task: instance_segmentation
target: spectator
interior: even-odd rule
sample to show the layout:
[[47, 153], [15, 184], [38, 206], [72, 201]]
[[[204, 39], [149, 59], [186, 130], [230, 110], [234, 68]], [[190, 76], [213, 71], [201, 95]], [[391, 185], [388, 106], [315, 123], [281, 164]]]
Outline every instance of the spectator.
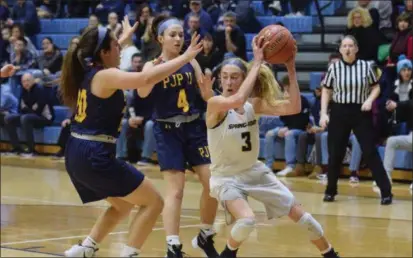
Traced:
[[210, 15], [213, 24], [216, 24], [219, 18], [220, 12], [221, 14], [218, 4], [213, 0], [205, 0], [202, 2], [204, 10]]
[[6, 25], [6, 21], [9, 19], [10, 15], [10, 13], [7, 2], [6, 0], [0, 0], [0, 27], [2, 27]]
[[120, 23], [119, 24], [118, 16], [116, 12], [110, 12], [108, 15], [108, 23], [107, 28], [109, 28], [116, 36], [117, 38], [120, 33], [122, 28], [122, 27]]
[[62, 12], [62, 0], [36, 0], [35, 3], [37, 7], [37, 14], [39, 18], [56, 18], [61, 16]]
[[373, 1], [371, 0], [358, 0], [358, 6], [359, 6], [368, 10], [373, 21], [373, 26], [374, 26], [379, 29], [385, 33], [392, 29], [392, 23], [391, 16], [392, 18], [393, 8], [392, 1], [388, 0]]
[[[285, 176], [293, 172], [296, 164], [296, 145], [298, 136], [304, 131], [305, 131], [309, 124], [309, 103], [305, 97], [301, 96], [301, 106], [302, 108], [300, 113], [295, 115], [285, 116], [281, 116], [280, 119], [285, 125], [282, 127], [277, 127], [267, 132], [265, 138], [265, 162], [268, 167], [271, 168], [274, 161], [274, 149], [275, 143], [276, 138], [284, 139], [285, 143], [285, 151], [286, 167], [281, 171], [276, 174], [279, 176]], [[289, 83], [287, 79], [283, 79], [287, 83], [283, 83], [284, 91], [288, 87]]]
[[408, 59], [413, 60], [413, 37], [411, 32], [412, 26], [410, 18], [407, 13], [402, 13], [397, 19], [397, 31], [395, 36], [391, 44], [389, 55], [388, 66], [393, 66], [397, 63], [399, 55], [405, 55]]
[[[306, 9], [310, 3], [312, 1], [310, 0], [280, 0], [282, 8], [283, 13], [287, 15], [288, 16], [301, 16], [305, 15]], [[288, 13], [288, 3], [290, 3], [291, 7], [291, 11], [292, 12]]]
[[[178, 3], [180, 3], [176, 0], [158, 0], [157, 3], [156, 8], [156, 12], [159, 14], [164, 14], [168, 16], [175, 16], [175, 13], [179, 7], [178, 8]], [[188, 1], [186, 0], [183, 2]], [[185, 13], [187, 13], [186, 11]]]
[[202, 1], [200, 0], [191, 0], [189, 1], [190, 5], [190, 8], [191, 12], [186, 15], [184, 21], [184, 30], [186, 31], [188, 28], [188, 21], [191, 14], [197, 14], [200, 18], [201, 28], [209, 32], [213, 32], [213, 25], [212, 20], [210, 16], [202, 7]]
[[36, 61], [37, 61], [36, 64], [37, 68], [41, 70], [45, 78], [45, 82], [50, 80], [46, 79], [60, 71], [61, 71], [61, 67], [63, 62], [63, 57], [61, 52], [54, 43], [52, 39], [49, 37], [45, 37], [42, 41], [42, 47], [43, 51], [40, 54]]
[[2, 40], [0, 40], [0, 64], [1, 66], [5, 64], [10, 62], [10, 53], [11, 49], [9, 40], [11, 36], [11, 30], [10, 28], [6, 26], [7, 27], [3, 27], [1, 31], [2, 35]]
[[4, 127], [5, 123], [4, 122], [4, 117], [9, 114], [16, 114], [18, 110], [18, 101], [16, 97], [12, 94], [10, 92], [4, 91], [3, 92], [3, 88], [1, 89], [0, 100], [0, 127]]
[[216, 48], [212, 35], [208, 33], [206, 33], [204, 37], [203, 44], [203, 50], [197, 55], [196, 59], [198, 62], [203, 72], [206, 73], [206, 69], [212, 71], [215, 67], [219, 65], [223, 59], [222, 55]]
[[23, 71], [32, 68], [35, 63], [35, 58], [32, 54], [27, 48], [27, 42], [24, 37], [20, 37], [15, 40], [13, 53], [11, 53], [10, 60], [13, 65], [15, 65], [17, 70], [19, 71]]
[[228, 52], [233, 52], [236, 56], [246, 60], [246, 44], [244, 32], [237, 26], [236, 17], [235, 13], [231, 12], [228, 12], [223, 15], [223, 27], [218, 29], [215, 40], [216, 45], [219, 52], [223, 55]]
[[137, 13], [136, 13], [138, 18], [139, 24], [137, 30], [135, 31], [136, 39], [135, 45], [140, 49], [142, 48], [142, 39], [144, 34], [147, 29], [150, 30], [150, 26], [147, 25], [151, 24], [151, 22], [153, 18], [152, 14], [153, 14], [152, 8], [146, 3], [142, 3], [138, 8]]
[[87, 27], [84, 28], [80, 30], [80, 34], [84, 34], [83, 33], [86, 28], [90, 28], [97, 27], [100, 25], [100, 22], [97, 16], [93, 14], [92, 13], [89, 17], [88, 23]]
[[238, 22], [237, 24], [244, 33], [259, 33], [262, 28], [262, 26], [260, 22], [256, 18], [254, 9], [251, 6], [251, 1], [247, 0], [249, 1], [239, 1], [236, 8], [235, 12], [237, 16]]
[[24, 29], [25, 34], [30, 37], [34, 36], [39, 33], [41, 29], [40, 26], [40, 22], [38, 17], [35, 5], [31, 1], [23, 0], [16, 0], [16, 4], [13, 6], [11, 14], [11, 19], [8, 20], [8, 24], [11, 25], [15, 23], [22, 25]]
[[347, 22], [348, 20], [347, 29], [343, 35], [352, 35], [357, 41], [359, 45], [359, 50], [357, 58], [364, 60], [377, 60], [378, 47], [380, 42], [380, 35], [377, 29], [372, 26], [372, 19], [369, 13], [365, 8], [357, 7], [352, 10], [348, 15]]
[[184, 49], [185, 49], [190, 45], [191, 39], [193, 34], [196, 33], [201, 36], [200, 40], [202, 40], [207, 32], [200, 24], [200, 17], [199, 15], [194, 13], [190, 13], [189, 16], [187, 23], [188, 21], [188, 27], [184, 32]]
[[25, 34], [23, 28], [20, 24], [16, 24], [12, 25], [11, 33], [11, 37], [9, 38], [10, 46], [9, 53], [12, 53], [14, 50], [14, 44], [17, 38], [23, 37], [26, 41], [27, 45], [26, 44], [27, 49], [34, 57], [37, 56], [37, 50], [35, 46], [29, 38], [30, 37], [25, 36]]
[[[10, 139], [10, 141], [13, 147], [12, 153], [20, 153], [24, 152], [26, 156], [32, 156], [35, 152], [35, 145], [33, 133], [33, 128], [41, 128], [51, 124], [54, 118], [53, 108], [52, 107], [45, 96], [43, 87], [35, 83], [32, 74], [24, 74], [22, 77], [22, 84], [24, 89], [19, 102], [18, 114], [9, 114], [5, 116], [5, 126]], [[19, 141], [17, 133], [17, 126], [21, 126], [23, 133], [24, 133], [28, 149], [25, 152], [19, 144]]]
[[143, 34], [142, 41], [142, 52], [145, 62], [153, 59], [157, 57], [161, 52], [161, 50], [160, 46], [156, 40], [156, 35], [153, 34], [152, 27], [153, 17], [152, 19], [148, 19], [147, 24], [144, 35]]
[[114, 12], [119, 16], [117, 17], [124, 17], [124, 10], [125, 6], [123, 0], [101, 0], [99, 4], [95, 6], [94, 12], [98, 18], [101, 23], [106, 24], [108, 21], [108, 17], [109, 13]]
[[[406, 150], [412, 153], [413, 143], [412, 145], [413, 129], [413, 121], [411, 113], [413, 109], [413, 99], [411, 94], [409, 100], [397, 103], [393, 101], [388, 101], [386, 107], [388, 111], [395, 111], [397, 115], [398, 119], [402, 120], [407, 121], [409, 131], [409, 135], [405, 135], [393, 136], [388, 138], [385, 150], [384, 161], [384, 166], [389, 178], [391, 178], [391, 174], [394, 168], [396, 150]], [[412, 185], [410, 185], [410, 189], [412, 189]]]
[[124, 71], [127, 71], [131, 69], [131, 60], [133, 60], [133, 56], [138, 53], [140, 53], [140, 52], [136, 46], [134, 45], [131, 37], [128, 37], [128, 38], [122, 41], [121, 50], [121, 58], [119, 68]]

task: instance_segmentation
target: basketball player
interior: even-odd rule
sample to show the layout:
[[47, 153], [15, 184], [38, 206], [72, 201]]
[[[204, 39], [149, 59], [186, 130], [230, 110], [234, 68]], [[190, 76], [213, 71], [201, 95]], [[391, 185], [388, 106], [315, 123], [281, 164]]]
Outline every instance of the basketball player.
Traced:
[[[253, 41], [254, 60], [248, 72], [245, 64], [239, 59], [228, 59], [223, 62], [220, 74], [223, 91], [222, 96], [215, 96], [208, 100], [206, 119], [208, 131], [208, 141], [211, 157], [211, 170], [212, 176], [210, 180], [211, 193], [223, 206], [227, 214], [232, 217], [232, 221], [227, 219], [228, 223], [235, 221], [226, 246], [220, 257], [236, 257], [237, 251], [242, 242], [246, 240], [256, 226], [255, 216], [247, 201], [247, 197], [249, 196], [263, 203], [266, 209], [268, 219], [279, 217], [287, 215], [295, 222], [308, 231], [310, 240], [321, 252], [326, 257], [339, 257], [324, 236], [322, 227], [310, 214], [306, 212], [296, 203], [293, 195], [275, 176], [270, 169], [258, 160], [259, 144], [259, 132], [257, 115], [271, 115], [278, 116], [295, 114], [301, 111], [300, 94], [295, 71], [295, 50], [292, 57], [286, 64], [291, 85], [288, 89], [289, 101], [275, 102], [282, 94], [269, 68], [263, 64], [263, 50], [269, 43], [262, 44], [264, 39], [255, 37]], [[212, 81], [205, 77], [202, 82], [212, 88]], [[252, 99], [248, 100], [252, 92]]]
[[65, 165], [72, 182], [78, 193], [83, 203], [105, 200], [111, 205], [97, 221], [89, 235], [81, 244], [74, 246], [65, 252], [65, 256], [72, 257], [92, 257], [98, 249], [98, 245], [115, 227], [121, 220], [127, 217], [134, 206], [141, 206], [131, 223], [129, 238], [121, 253], [122, 257], [135, 257], [139, 255], [140, 249], [151, 231], [163, 207], [163, 202], [162, 198], [151, 182], [139, 171], [124, 161], [115, 158], [116, 150], [116, 138], [120, 132], [121, 119], [125, 110], [125, 101], [123, 90], [141, 87], [147, 87], [162, 80], [193, 59], [201, 49], [201, 45], [196, 43], [200, 37], [193, 37], [190, 46], [184, 54], [172, 60], [143, 73], [136, 72], [132, 73], [117, 69], [120, 59], [119, 43], [131, 37], [136, 27], [131, 28], [126, 16], [124, 23], [123, 35], [118, 44], [111, 30], [103, 27], [86, 29], [78, 43], [71, 47], [66, 55], [62, 71], [62, 91], [64, 100], [67, 105], [75, 108], [71, 129], [71, 136], [67, 143], [65, 154]]
[[[199, 65], [195, 59], [186, 64], [177, 71], [166, 78], [162, 82], [137, 89], [140, 97], [147, 97], [150, 93], [154, 100], [154, 135], [156, 140], [158, 160], [166, 183], [165, 207], [162, 213], [167, 243], [167, 257], [183, 257], [182, 246], [179, 236], [180, 219], [185, 177], [186, 163], [190, 165], [198, 176], [203, 188], [200, 203], [200, 213], [202, 226], [199, 235], [193, 239], [192, 244], [201, 248], [209, 258], [219, 256], [214, 247], [213, 238], [215, 234], [213, 227], [218, 204], [216, 200], [209, 195], [209, 183], [210, 173], [209, 169], [210, 159], [208, 147], [205, 122], [201, 117], [201, 112], [196, 105], [198, 88], [196, 83], [203, 75]], [[177, 58], [182, 49], [184, 41], [184, 31], [180, 21], [175, 18], [161, 15], [155, 18], [152, 25], [153, 32], [161, 46], [162, 51], [158, 60], [167, 61]], [[157, 67], [151, 62], [147, 62], [143, 69], [144, 73]], [[213, 95], [212, 90], [206, 91], [201, 90], [202, 98], [207, 99]]]

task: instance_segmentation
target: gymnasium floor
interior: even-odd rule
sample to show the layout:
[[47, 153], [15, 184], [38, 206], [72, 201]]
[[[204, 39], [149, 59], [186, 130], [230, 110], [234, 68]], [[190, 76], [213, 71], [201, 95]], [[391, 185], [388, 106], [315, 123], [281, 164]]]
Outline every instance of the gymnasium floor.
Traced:
[[[76, 243], [87, 235], [95, 220], [105, 207], [104, 201], [83, 207], [67, 175], [63, 170], [8, 166], [1, 164], [1, 257], [51, 257], [62, 256], [64, 250]], [[394, 184], [395, 201], [392, 206], [380, 206], [378, 194], [374, 192], [370, 181], [361, 183], [358, 187], [351, 187], [345, 179], [340, 182], [340, 194], [336, 203], [322, 203], [324, 184], [306, 179], [289, 179], [284, 181], [308, 211], [323, 225], [326, 234], [342, 257], [412, 257], [412, 197], [407, 184]], [[260, 225], [239, 251], [239, 256], [252, 257], [320, 257], [319, 253], [308, 241], [307, 232], [285, 218], [266, 222], [262, 205], [251, 200]], [[184, 251], [191, 257], [202, 257], [201, 253], [191, 247], [190, 241], [197, 234], [199, 224], [198, 201], [200, 194], [200, 187], [192, 175], [188, 175], [181, 219], [181, 237], [184, 244]], [[119, 255], [121, 244], [126, 241], [129, 220], [125, 220], [102, 244], [98, 256], [107, 257]], [[165, 236], [160, 217], [155, 228], [142, 250], [141, 257], [163, 257], [165, 253]], [[222, 211], [219, 211], [216, 226], [218, 232], [216, 245], [220, 252], [225, 244], [225, 240], [230, 228], [224, 225]], [[155, 168], [144, 171], [151, 178], [163, 194], [164, 183], [158, 170]]]

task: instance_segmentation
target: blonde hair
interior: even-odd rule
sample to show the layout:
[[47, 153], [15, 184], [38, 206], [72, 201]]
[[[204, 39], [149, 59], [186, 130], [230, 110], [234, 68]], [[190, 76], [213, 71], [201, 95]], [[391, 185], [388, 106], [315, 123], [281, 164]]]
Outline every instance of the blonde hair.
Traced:
[[350, 29], [354, 27], [353, 20], [353, 18], [354, 14], [358, 13], [361, 15], [363, 27], [366, 28], [372, 25], [373, 21], [371, 16], [368, 10], [364, 8], [360, 7], [356, 7], [350, 11], [347, 17], [347, 27]]
[[[276, 106], [286, 102], [288, 100], [284, 98], [284, 95], [279, 84], [278, 84], [270, 67], [264, 64], [262, 64], [259, 71], [258, 77], [255, 84], [253, 89], [252, 96], [265, 100], [268, 104], [272, 106]], [[235, 60], [240, 61], [237, 63], [242, 63], [243, 67], [239, 67], [244, 73], [246, 77], [252, 66], [252, 62], [248, 63], [243, 60], [239, 58], [232, 58], [223, 62], [222, 67], [228, 64], [234, 64], [234, 62], [230, 62]]]

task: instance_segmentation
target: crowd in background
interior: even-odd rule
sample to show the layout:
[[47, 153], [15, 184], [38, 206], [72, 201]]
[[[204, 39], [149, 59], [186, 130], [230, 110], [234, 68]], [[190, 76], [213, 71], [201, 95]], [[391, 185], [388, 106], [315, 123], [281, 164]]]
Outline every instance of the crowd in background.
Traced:
[[[257, 33], [262, 29], [248, 0], [159, 0], [154, 10], [147, 0], [93, 0], [89, 1], [73, 0], [17, 0], [11, 9], [5, 0], [0, 0], [0, 18], [2, 37], [0, 43], [1, 65], [8, 63], [14, 64], [18, 70], [14, 76], [2, 82], [1, 92], [0, 125], [6, 129], [13, 146], [12, 152], [31, 156], [36, 154], [34, 146], [33, 129], [50, 125], [54, 118], [53, 106], [62, 105], [59, 95], [59, 81], [64, 54], [49, 37], [43, 38], [40, 46], [36, 46], [36, 35], [41, 32], [40, 18], [80, 18], [89, 17], [88, 27], [107, 26], [118, 36], [121, 32], [120, 21], [124, 15], [139, 22], [133, 42], [127, 42], [122, 47], [120, 70], [141, 71], [144, 63], [158, 56], [161, 50], [151, 31], [152, 20], [158, 13], [167, 13], [180, 19], [184, 25], [184, 45], [188, 44], [193, 33], [197, 32], [203, 39], [203, 52], [196, 58], [205, 73], [215, 74], [223, 59], [234, 56], [247, 60], [245, 33]], [[373, 107], [378, 145], [388, 143], [386, 151], [391, 157], [394, 149], [401, 148], [411, 151], [411, 143], [403, 145], [397, 137], [410, 134], [411, 139], [412, 121], [397, 107], [412, 101], [413, 17], [413, 0], [374, 1], [360, 0], [348, 14], [347, 29], [341, 33], [356, 37], [359, 47], [358, 58], [371, 61], [375, 64], [377, 74], [380, 78], [381, 95]], [[303, 176], [309, 174], [304, 165], [308, 162], [316, 165], [309, 178], [326, 178], [328, 158], [327, 133], [319, 126], [321, 91], [318, 87], [314, 92], [315, 102], [311, 104], [302, 96], [302, 110], [300, 114], [280, 118], [284, 125], [267, 131], [265, 135], [265, 159], [268, 166], [272, 167], [275, 141], [285, 141], [286, 167], [276, 174], [280, 176]], [[155, 148], [152, 129], [150, 98], [140, 99], [134, 91], [127, 91], [128, 106], [117, 148], [117, 157], [144, 165], [151, 165], [155, 163], [152, 159]], [[263, 0], [265, 11], [273, 15], [303, 16], [312, 0]], [[349, 163], [351, 172], [350, 183], [359, 182], [358, 172], [363, 166], [362, 153], [356, 138], [352, 135], [349, 140], [348, 154], [344, 161]], [[56, 156], [62, 156], [66, 139], [69, 135], [70, 121], [70, 116], [63, 123], [59, 143], [61, 150]], [[21, 126], [26, 138], [26, 146], [21, 146], [15, 129]], [[329, 64], [341, 58], [339, 54], [331, 53]], [[288, 78], [284, 78], [279, 82], [283, 88], [289, 86]], [[387, 169], [392, 171], [392, 159], [387, 158]], [[219, 93], [219, 79], [215, 88]], [[309, 144], [314, 144], [314, 149], [308, 149]], [[404, 11], [400, 12], [398, 6], [403, 6]], [[73, 37], [71, 44], [79, 38]]]

